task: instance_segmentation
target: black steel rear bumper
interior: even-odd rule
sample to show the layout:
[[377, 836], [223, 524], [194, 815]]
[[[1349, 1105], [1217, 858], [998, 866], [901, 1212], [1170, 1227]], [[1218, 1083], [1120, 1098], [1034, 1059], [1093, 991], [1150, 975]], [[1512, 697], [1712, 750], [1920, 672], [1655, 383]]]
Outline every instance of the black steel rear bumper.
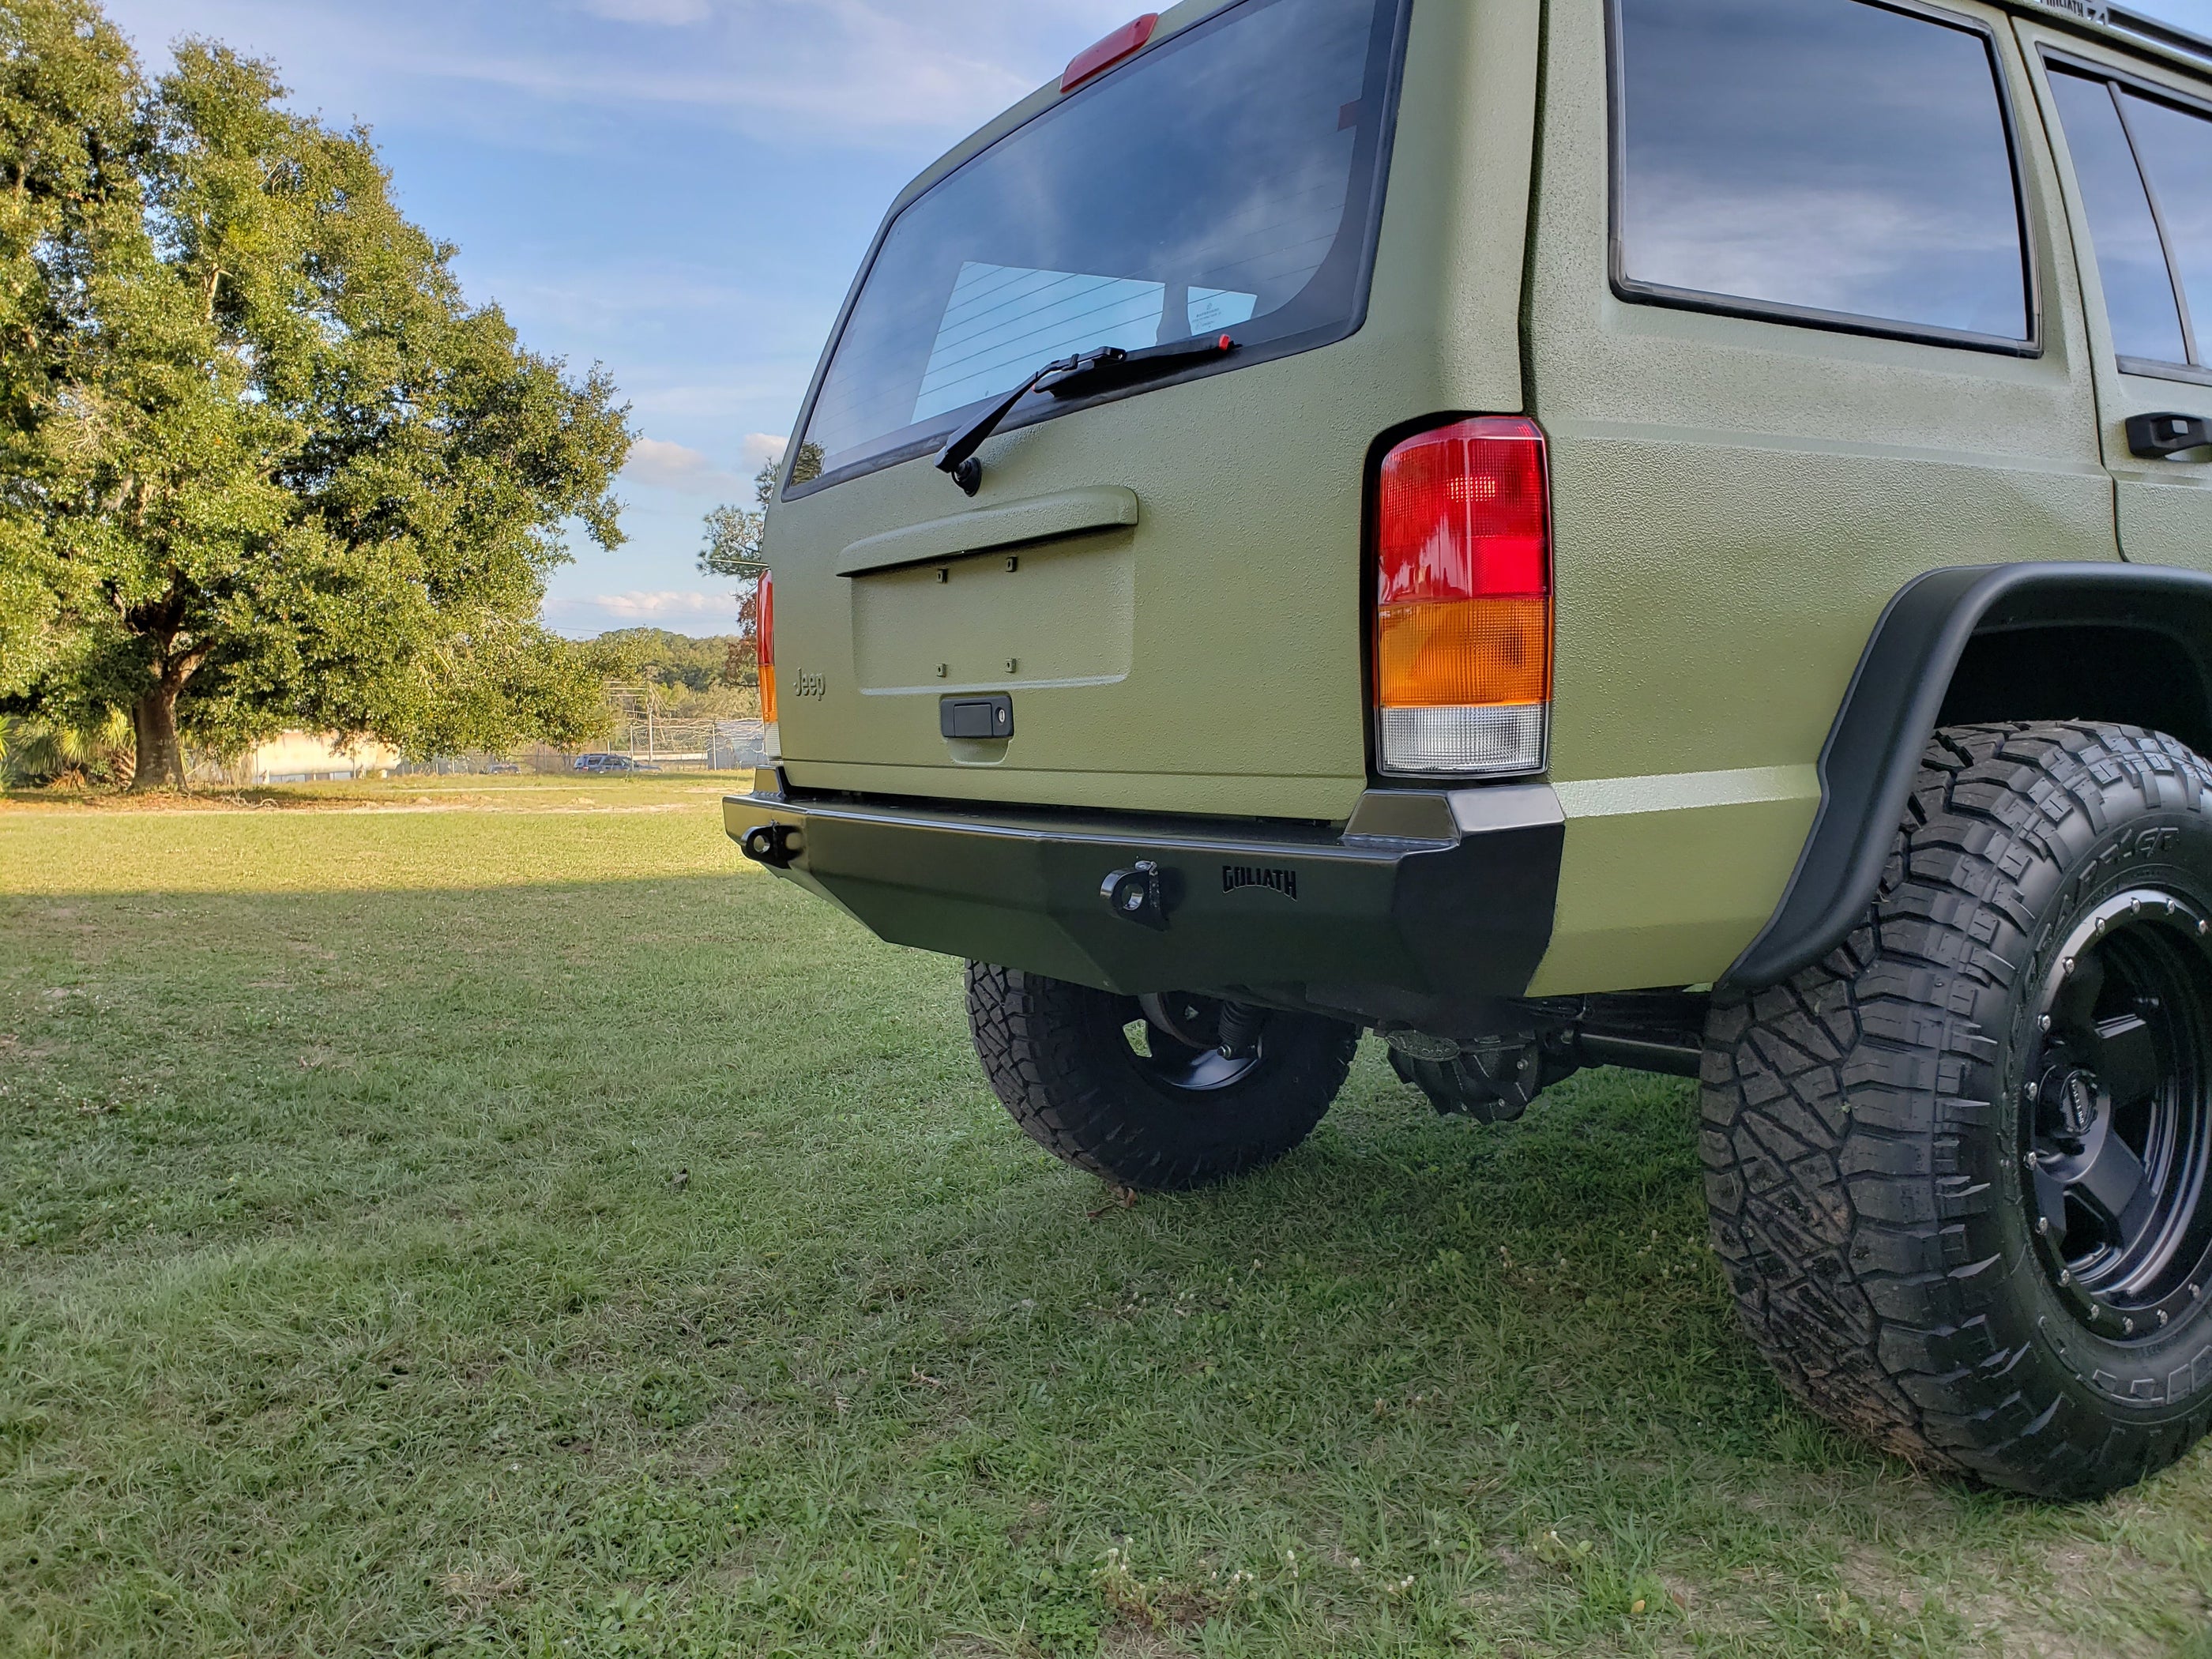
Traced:
[[[1250, 994], [1257, 1000], [1439, 1030], [1482, 1028], [1489, 1005], [1524, 993], [1551, 939], [1564, 837], [1564, 815], [1550, 787], [1538, 783], [1443, 792], [1369, 791], [1346, 829], [800, 795], [763, 771], [752, 794], [726, 799], [726, 828], [749, 856], [841, 906], [886, 940], [1133, 994], [1173, 990]], [[1150, 865], [1135, 880], [1159, 900], [1142, 914], [1113, 902], [1109, 886]]]

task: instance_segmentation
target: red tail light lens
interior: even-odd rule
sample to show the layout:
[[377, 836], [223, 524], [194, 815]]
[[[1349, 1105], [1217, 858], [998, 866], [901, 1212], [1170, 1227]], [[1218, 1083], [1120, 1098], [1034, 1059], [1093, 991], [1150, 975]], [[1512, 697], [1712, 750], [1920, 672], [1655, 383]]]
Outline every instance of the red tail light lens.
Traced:
[[766, 724], [776, 724], [778, 717], [774, 638], [773, 573], [763, 573], [757, 588], [757, 648], [762, 718]]
[[1382, 770], [1416, 775], [1492, 775], [1539, 771], [1544, 764], [1553, 669], [1553, 578], [1547, 446], [1541, 429], [1522, 417], [1481, 417], [1417, 435], [1392, 451], [1382, 464], [1376, 525], [1376, 694]]

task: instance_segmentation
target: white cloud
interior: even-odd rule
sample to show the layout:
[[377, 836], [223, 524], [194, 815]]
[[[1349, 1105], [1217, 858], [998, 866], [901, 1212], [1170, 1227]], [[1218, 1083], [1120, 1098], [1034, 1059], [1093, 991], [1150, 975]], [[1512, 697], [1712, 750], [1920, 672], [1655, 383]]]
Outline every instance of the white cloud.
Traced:
[[737, 631], [737, 600], [732, 594], [669, 590], [549, 598], [543, 605], [543, 620], [547, 627], [568, 638], [586, 638], [614, 629], [649, 626], [696, 637], [719, 635]]
[[656, 620], [692, 618], [727, 614], [734, 609], [730, 595], [690, 592], [635, 592], [614, 595], [598, 595], [584, 599], [549, 602], [570, 609], [590, 605], [616, 617], [638, 620]]
[[707, 0], [583, 0], [582, 9], [592, 15], [611, 21], [672, 26], [690, 25], [705, 21], [711, 14]]
[[[185, 31], [206, 32], [277, 59], [307, 104], [337, 119], [375, 113], [386, 121], [409, 112], [460, 127], [485, 125], [507, 141], [561, 146], [563, 122], [543, 118], [517, 123], [515, 110], [483, 100], [498, 94], [620, 112], [658, 104], [785, 143], [810, 138], [849, 146], [932, 147], [975, 126], [1057, 72], [1071, 53], [1127, 18], [1131, 0], [585, 0], [568, 7], [453, 6], [438, 0], [383, 0], [371, 8], [337, 0], [108, 0], [112, 16], [152, 48]], [[605, 21], [690, 25], [678, 33], [634, 35], [635, 47], [611, 52], [603, 31]], [[457, 97], [456, 82], [477, 89]]]
[[729, 494], [741, 484], [735, 476], [718, 467], [702, 452], [671, 441], [642, 437], [634, 443], [623, 475], [633, 482], [646, 487], [703, 495]]
[[744, 464], [749, 472], [757, 473], [762, 466], [781, 459], [787, 446], [787, 439], [781, 434], [757, 433], [746, 435], [742, 448]]

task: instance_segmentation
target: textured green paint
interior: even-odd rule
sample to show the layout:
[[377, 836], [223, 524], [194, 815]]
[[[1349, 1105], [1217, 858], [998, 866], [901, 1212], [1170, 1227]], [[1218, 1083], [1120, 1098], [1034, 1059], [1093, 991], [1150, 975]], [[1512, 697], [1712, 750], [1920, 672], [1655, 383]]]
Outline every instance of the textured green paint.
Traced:
[[[1608, 134], [1602, 0], [1419, 0], [1368, 323], [1354, 337], [1320, 351], [1116, 403], [993, 441], [979, 512], [1103, 485], [1136, 493], [1140, 522], [1020, 555], [975, 554], [933, 569], [831, 574], [844, 549], [963, 510], [951, 485], [919, 460], [779, 506], [772, 519], [789, 775], [800, 786], [963, 799], [1341, 821], [1365, 781], [1359, 549], [1360, 467], [1377, 433], [1425, 415], [1529, 409], [1551, 434], [1557, 506], [1559, 658], [1550, 774], [1569, 821], [1556, 939], [1533, 991], [1563, 994], [1712, 981], [1758, 933], [1785, 888], [1820, 798], [1814, 764], [1871, 629], [1899, 586], [1941, 566], [2132, 555], [2212, 567], [2212, 487], [2134, 464], [2119, 434], [2124, 416], [2181, 389], [2116, 374], [2094, 270], [2081, 270], [2027, 55], [2046, 36], [2080, 52], [2117, 37], [2030, 3], [1955, 5], [1992, 27], [2016, 105], [2043, 350], [2024, 358], [1623, 302], [1608, 283]], [[1004, 751], [938, 735], [937, 695], [967, 688], [1018, 690], [1018, 736]], [[1047, 88], [923, 175], [903, 201], [1051, 100]], [[1170, 12], [1164, 27], [1188, 27], [1212, 3]], [[1542, 176], [1531, 208], [1532, 149], [1540, 124]], [[821, 696], [788, 696], [802, 673]]]
[[1572, 994], [1598, 986], [1650, 986], [1683, 981], [1682, 958], [1729, 962], [1769, 916], [1809, 830], [1820, 789], [1814, 767], [1805, 765], [1560, 784], [1557, 790], [1567, 817], [1565, 867], [1575, 874], [1560, 890], [1553, 946], [1531, 988], [1532, 994]]
[[[1542, 179], [1530, 281], [1534, 410], [1553, 441], [1559, 602], [1553, 767], [1570, 816], [1557, 938], [1534, 988], [1561, 993], [1701, 982], [1723, 974], [1779, 901], [1818, 799], [1815, 761], [1875, 622], [1896, 590], [1917, 574], [1948, 564], [2117, 557], [2110, 480], [2100, 457], [2089, 350], [2053, 167], [2032, 118], [2021, 122], [2044, 319], [2045, 355], [2026, 359], [1626, 303], [1612, 294], [1607, 269], [1608, 129], [1602, 0], [1553, 0]], [[1583, 782], [1773, 768], [1797, 769], [1764, 802], [1719, 800], [1594, 821], [1575, 805]], [[2011, 58], [2002, 13], [1981, 7]]]
[[[2212, 570], [2212, 464], [2140, 459], [2131, 453], [2124, 429], [2129, 418], [2140, 414], [2173, 411], [2200, 414], [2212, 405], [2212, 389], [2196, 382], [2121, 373], [2107, 320], [2089, 217], [2083, 208], [2058, 109], [2050, 98], [2041, 49], [2046, 47], [2203, 99], [2204, 86], [2144, 55], [2087, 43], [2063, 32], [2022, 21], [2016, 25], [2063, 180], [2070, 219], [2078, 228], [2078, 269], [2094, 353], [2104, 458], [2116, 479], [2119, 541], [2130, 561]], [[2212, 318], [2197, 320], [2200, 346], [2212, 337]]]
[[[1522, 261], [1539, 9], [1534, 0], [1510, 4], [1418, 6], [1368, 321], [1352, 338], [1322, 349], [1110, 404], [995, 438], [985, 449], [981, 512], [1083, 488], [1133, 489], [1142, 503], [1138, 526], [1024, 552], [1012, 574], [1000, 552], [954, 562], [947, 583], [928, 570], [837, 577], [836, 562], [854, 544], [960, 511], [964, 498], [922, 459], [775, 506], [767, 537], [776, 588], [784, 756], [795, 784], [949, 798], [1335, 820], [1348, 817], [1366, 780], [1360, 547], [1363, 465], [1377, 432], [1442, 409], [1515, 410], [1522, 398], [1516, 317]], [[938, 696], [972, 687], [1018, 693], [1018, 734], [1001, 757], [939, 736]], [[924, 175], [920, 189], [1050, 100], [1034, 97]], [[1182, 28], [1217, 8], [1210, 3], [1169, 13], [1163, 29]], [[820, 696], [792, 696], [803, 677]]]
[[854, 576], [928, 561], [939, 561], [1103, 530], [1133, 526], [1140, 521], [1140, 505], [1133, 491], [1118, 487], [1101, 487], [1061, 492], [997, 507], [969, 509], [944, 518], [902, 526], [866, 538], [845, 549], [834, 565], [841, 575]]

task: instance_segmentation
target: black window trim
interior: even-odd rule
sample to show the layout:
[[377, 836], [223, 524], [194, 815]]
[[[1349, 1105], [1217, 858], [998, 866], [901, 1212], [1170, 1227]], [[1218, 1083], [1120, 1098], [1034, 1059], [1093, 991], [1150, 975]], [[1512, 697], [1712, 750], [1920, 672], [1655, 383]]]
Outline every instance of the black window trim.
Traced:
[[2144, 161], [2144, 146], [2139, 138], [2119, 83], [2106, 78], [2105, 87], [2115, 111], [2139, 178], [2160, 246], [2175, 304], [2188, 365], [2202, 366], [2203, 361], [2185, 283], [2157, 184]]
[[[2206, 344], [2197, 334], [2177, 252], [2154, 183], [2145, 166], [2132, 123], [2117, 94], [2123, 88], [2184, 113], [2212, 122], [2212, 102], [2145, 77], [2140, 74], [2040, 42], [2038, 47], [2047, 82], [2054, 70], [2104, 82], [2113, 100], [2159, 235], [2176, 302], [2185, 350], [2198, 360], [2204, 356]], [[2185, 363], [2116, 355], [2115, 362], [2123, 374], [2191, 384], [2212, 385], [2212, 364], [2200, 361]], [[2072, 162], [2071, 138], [2065, 136], [2063, 116], [2057, 123], [2067, 144], [2069, 164]], [[2078, 187], [2080, 178], [2078, 167], [2073, 169]]]
[[1935, 345], [2024, 359], [2039, 359], [2045, 354], [2045, 315], [2034, 223], [2028, 209], [2021, 131], [2008, 69], [1995, 28], [1981, 19], [1914, 0], [1851, 0], [1856, 3], [1927, 21], [1979, 37], [1986, 52], [2001, 113], [2011, 173], [2021, 258], [2028, 333], [2024, 338], [1944, 328], [1638, 281], [1627, 275], [1625, 219], [1627, 144], [1622, 0], [1606, 0], [1609, 179], [1608, 275], [1612, 294], [1622, 301], [1857, 336]]
[[[1011, 415], [997, 428], [1000, 435], [1108, 404], [1295, 356], [1351, 337], [1366, 323], [1401, 107], [1413, 0], [1377, 0], [1377, 20], [1388, 15], [1390, 40], [1383, 75], [1385, 108], [1377, 131], [1352, 309], [1347, 320], [1241, 349], [1231, 357], [1087, 397], [1051, 400]], [[903, 216], [945, 181], [1054, 110], [1144, 64], [1152, 52], [1239, 9], [1248, 0], [1231, 0], [1063, 97], [1054, 99], [922, 187], [902, 197], [886, 215], [846, 296], [805, 395], [778, 476], [780, 501], [794, 501], [936, 452], [958, 424], [956, 411], [947, 416], [945, 432], [890, 449], [799, 483], [792, 480], [825, 380], [852, 317], [892, 230]]]

